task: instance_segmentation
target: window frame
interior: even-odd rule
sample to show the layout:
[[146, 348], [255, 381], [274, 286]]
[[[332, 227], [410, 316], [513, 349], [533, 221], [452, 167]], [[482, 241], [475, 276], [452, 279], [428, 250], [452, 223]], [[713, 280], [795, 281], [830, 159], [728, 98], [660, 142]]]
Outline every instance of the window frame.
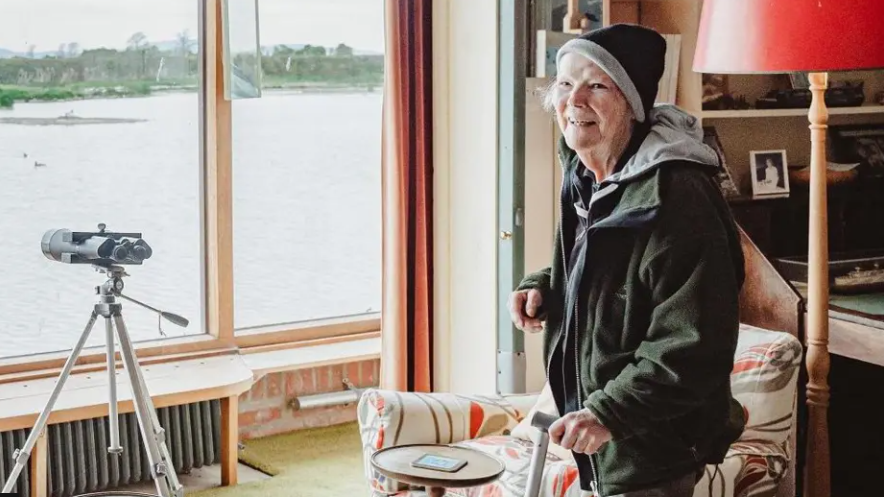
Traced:
[[[232, 102], [224, 98], [222, 8], [224, 0], [199, 0], [199, 117], [200, 185], [202, 302], [206, 327], [205, 333], [189, 336], [136, 342], [134, 346], [140, 362], [163, 362], [168, 360], [247, 349], [299, 347], [306, 342], [326, 339], [353, 340], [375, 335], [379, 332], [381, 324], [380, 313], [335, 317], [318, 320], [238, 329], [234, 328], [232, 121]], [[61, 370], [70, 353], [69, 349], [22, 356], [0, 357], [0, 382], [14, 381], [18, 378], [51, 375]], [[103, 365], [106, 359], [104, 346], [83, 348], [74, 371], [86, 370]]]

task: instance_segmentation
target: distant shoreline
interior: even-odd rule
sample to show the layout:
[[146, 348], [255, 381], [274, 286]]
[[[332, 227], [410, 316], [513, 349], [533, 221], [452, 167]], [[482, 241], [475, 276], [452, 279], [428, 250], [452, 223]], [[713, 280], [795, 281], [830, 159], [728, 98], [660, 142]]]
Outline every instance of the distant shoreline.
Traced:
[[[120, 98], [141, 98], [172, 93], [193, 93], [198, 91], [197, 85], [162, 85], [134, 87], [130, 85], [83, 87], [78, 88], [62, 87], [44, 87], [6, 86], [0, 85], [0, 112], [13, 109], [15, 103], [45, 103]], [[267, 93], [278, 92], [303, 93], [374, 93], [383, 89], [383, 83], [373, 84], [342, 84], [334, 83], [270, 82], [263, 85], [262, 90]]]
[[75, 116], [60, 116], [55, 118], [33, 117], [0, 117], [0, 124], [11, 124], [16, 125], [39, 126], [64, 125], [67, 126], [97, 124], [119, 124], [128, 123], [147, 122], [143, 119], [113, 118], [86, 118]]
[[[55, 117], [5, 117], [3, 110], [13, 110], [0, 108], [0, 125], [43, 126], [70, 126], [104, 124], [122, 124], [146, 122], [146, 119], [87, 117], [81, 117], [70, 113]], [[291, 94], [307, 94], [354, 93], [367, 94], [381, 92], [382, 84], [377, 87], [324, 85], [273, 85], [263, 89], [266, 94], [282, 93]], [[179, 86], [166, 88], [153, 88], [150, 93], [142, 94], [116, 95], [85, 95], [73, 98], [40, 100], [34, 99], [24, 103], [50, 103], [86, 100], [94, 100], [104, 98], [147, 98], [164, 94], [183, 93], [192, 93], [198, 91], [195, 86], [185, 87]]]
[[[297, 91], [307, 93], [370, 93], [378, 91], [383, 88], [383, 83], [374, 84], [370, 85], [366, 84], [343, 84], [303, 83], [265, 83], [262, 86], [262, 91], [276, 91], [280, 90], [289, 91]], [[143, 95], [131, 95], [134, 96], [148, 96], [160, 93], [186, 93], [198, 91], [197, 85], [188, 85], [186, 86], [161, 86], [151, 87], [150, 92]]]

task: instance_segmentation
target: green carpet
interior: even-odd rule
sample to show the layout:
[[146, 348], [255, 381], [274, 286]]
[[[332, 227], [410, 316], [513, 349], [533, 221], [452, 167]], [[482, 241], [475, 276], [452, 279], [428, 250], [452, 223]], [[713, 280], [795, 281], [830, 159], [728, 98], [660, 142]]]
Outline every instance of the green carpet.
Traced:
[[370, 494], [368, 484], [363, 471], [363, 462], [358, 427], [355, 422], [331, 427], [297, 431], [292, 433], [251, 440], [244, 442], [245, 448], [240, 451], [240, 462], [275, 476], [259, 481], [244, 483], [231, 487], [221, 487], [189, 493], [190, 497], [312, 497], [366, 496]]

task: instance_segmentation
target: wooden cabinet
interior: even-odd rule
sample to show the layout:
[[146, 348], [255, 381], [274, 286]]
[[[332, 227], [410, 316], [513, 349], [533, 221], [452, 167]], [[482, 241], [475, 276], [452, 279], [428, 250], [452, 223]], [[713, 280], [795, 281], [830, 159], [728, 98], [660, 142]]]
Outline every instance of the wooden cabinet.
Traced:
[[[829, 249], [830, 253], [884, 249], [884, 180], [868, 179], [851, 185], [831, 186], [827, 192]], [[779, 204], [771, 212], [771, 230], [773, 238], [769, 255], [773, 257], [806, 255], [808, 251], [808, 233], [809, 201], [807, 189], [800, 187], [792, 190], [789, 198]]]
[[732, 211], [737, 222], [746, 232], [749, 237], [768, 258], [776, 250], [775, 243], [776, 234], [775, 227], [776, 208], [782, 203], [782, 199], [772, 199], [765, 201], [754, 201], [750, 199], [735, 200], [730, 203]]

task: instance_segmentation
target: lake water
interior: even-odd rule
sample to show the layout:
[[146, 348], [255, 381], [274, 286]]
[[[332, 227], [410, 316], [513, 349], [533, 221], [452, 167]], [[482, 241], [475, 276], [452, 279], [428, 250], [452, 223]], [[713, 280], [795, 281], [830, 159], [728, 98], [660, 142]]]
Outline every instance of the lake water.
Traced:
[[[204, 333], [201, 237], [198, 96], [194, 93], [174, 93], [138, 98], [16, 104], [14, 110], [0, 110], [0, 117], [57, 117], [71, 111], [81, 117], [144, 119], [138, 123], [32, 126], [0, 123], [0, 333], [0, 357], [70, 349], [83, 331], [95, 302], [94, 287], [106, 279], [89, 265], [70, 265], [46, 259], [39, 244], [47, 229], [94, 230], [101, 221], [112, 231], [140, 232], [153, 249], [153, 256], [139, 266], [127, 266], [125, 295], [191, 320], [187, 329], [163, 321], [162, 330], [171, 337]], [[233, 102], [233, 181], [235, 326], [239, 328], [380, 311], [381, 283], [380, 93], [304, 93], [277, 91], [258, 99]], [[157, 314], [123, 300], [123, 316], [134, 341], [160, 339]], [[104, 325], [100, 319], [93, 330], [88, 345], [104, 344]]]

